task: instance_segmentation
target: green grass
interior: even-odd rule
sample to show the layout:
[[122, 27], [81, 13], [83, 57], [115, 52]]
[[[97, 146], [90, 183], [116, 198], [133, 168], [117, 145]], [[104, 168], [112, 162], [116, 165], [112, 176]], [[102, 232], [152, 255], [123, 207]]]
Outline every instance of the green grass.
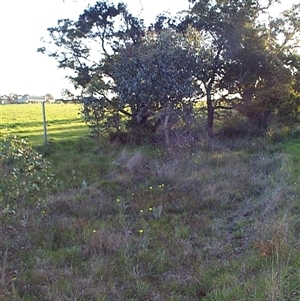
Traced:
[[[275, 144], [265, 138], [215, 141], [215, 149], [210, 151], [204, 149], [201, 142], [191, 148], [177, 149], [171, 154], [160, 145], [147, 145], [132, 147], [87, 139], [86, 134], [70, 140], [67, 128], [61, 134], [62, 140], [57, 135], [47, 147], [38, 147], [51, 162], [57, 181], [57, 186], [47, 197], [47, 210], [42, 212], [37, 208], [25, 210], [23, 226], [10, 230], [12, 235], [9, 245], [0, 242], [2, 260], [0, 264], [1, 281], [0, 290], [0, 300], [203, 300], [207, 301], [240, 300], [300, 300], [300, 239], [299, 172], [299, 142], [296, 138]], [[7, 246], [7, 257], [4, 251]]]
[[[29, 142], [35, 145], [41, 145], [44, 141], [44, 134], [42, 110], [42, 104], [16, 104], [14, 105], [4, 105], [0, 106], [0, 133], [1, 137], [9, 134], [13, 135], [17, 135], [23, 138], [28, 138]], [[75, 104], [46, 104], [45, 106], [47, 125], [47, 136], [49, 141], [53, 141], [72, 140], [87, 134], [88, 130], [87, 126], [85, 125], [80, 116], [80, 106]]]

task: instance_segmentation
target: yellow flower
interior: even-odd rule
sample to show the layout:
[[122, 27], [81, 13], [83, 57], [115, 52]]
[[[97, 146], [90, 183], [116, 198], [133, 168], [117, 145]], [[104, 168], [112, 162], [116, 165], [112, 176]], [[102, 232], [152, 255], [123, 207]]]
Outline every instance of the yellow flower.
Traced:
[[151, 186], [149, 188], [151, 191], [153, 187]]
[[140, 229], [139, 232], [141, 234], [143, 234], [144, 230], [143, 232], [143, 229]]
[[143, 213], [143, 209], [142, 210], [141, 208], [140, 213]]
[[119, 203], [120, 201], [119, 197], [116, 201]]
[[96, 230], [94, 228], [93, 233], [96, 233]]
[[150, 206], [149, 211], [152, 211], [154, 209], [151, 207]]

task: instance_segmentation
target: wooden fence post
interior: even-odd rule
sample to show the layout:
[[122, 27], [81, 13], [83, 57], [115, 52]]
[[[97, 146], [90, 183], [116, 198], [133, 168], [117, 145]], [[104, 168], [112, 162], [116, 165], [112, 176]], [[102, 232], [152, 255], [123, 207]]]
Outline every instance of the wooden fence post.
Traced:
[[43, 121], [44, 135], [44, 145], [47, 145], [47, 127], [46, 120], [45, 105], [45, 101], [43, 101], [42, 104]]

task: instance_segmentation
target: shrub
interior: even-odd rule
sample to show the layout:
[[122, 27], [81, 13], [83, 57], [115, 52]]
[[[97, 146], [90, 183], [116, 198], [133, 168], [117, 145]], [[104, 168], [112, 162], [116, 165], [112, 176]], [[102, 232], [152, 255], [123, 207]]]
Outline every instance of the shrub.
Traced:
[[219, 138], [228, 138], [230, 139], [243, 137], [247, 136], [248, 137], [255, 137], [259, 136], [264, 133], [263, 132], [255, 126], [246, 118], [240, 114], [238, 113], [233, 113], [230, 117], [230, 118], [225, 119], [222, 123], [222, 127], [218, 133]]
[[54, 175], [49, 172], [50, 163], [43, 158], [42, 155], [32, 149], [31, 145], [26, 140], [17, 137], [8, 136], [1, 141], [0, 164], [2, 178], [0, 184], [0, 220], [4, 226], [8, 222], [16, 218], [16, 213], [18, 208], [27, 208], [40, 205], [48, 191], [54, 186]]

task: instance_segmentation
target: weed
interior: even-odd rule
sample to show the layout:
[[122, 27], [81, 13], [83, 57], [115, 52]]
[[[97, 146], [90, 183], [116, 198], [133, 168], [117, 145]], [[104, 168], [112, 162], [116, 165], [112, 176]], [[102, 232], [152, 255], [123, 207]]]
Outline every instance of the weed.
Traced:
[[152, 210], [153, 215], [155, 219], [160, 219], [161, 217], [163, 206], [161, 205], [156, 206], [158, 207], [153, 207]]

